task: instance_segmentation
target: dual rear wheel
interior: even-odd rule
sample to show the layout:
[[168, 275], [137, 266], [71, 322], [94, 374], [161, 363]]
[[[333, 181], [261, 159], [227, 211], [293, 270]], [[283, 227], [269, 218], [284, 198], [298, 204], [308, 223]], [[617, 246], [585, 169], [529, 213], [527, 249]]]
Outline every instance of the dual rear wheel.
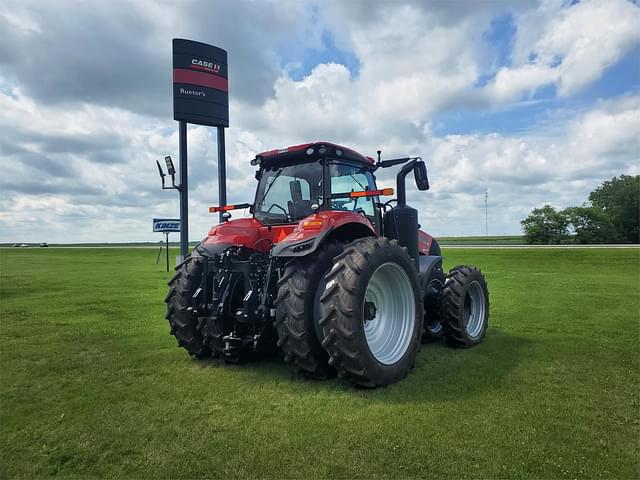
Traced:
[[335, 366], [339, 372], [358, 385], [368, 387], [387, 385], [405, 377], [414, 365], [422, 333], [423, 306], [414, 263], [406, 251], [396, 241], [383, 238], [364, 238], [349, 244], [335, 260], [333, 267], [325, 276], [326, 287], [320, 299], [322, 315], [320, 321], [324, 337], [322, 344], [329, 355], [329, 363]]
[[316, 377], [326, 377], [336, 371], [358, 385], [368, 387], [388, 385], [405, 377], [413, 367], [421, 341], [433, 341], [444, 336], [449, 344], [456, 347], [468, 348], [481, 342], [486, 332], [489, 307], [486, 283], [478, 268], [465, 266], [455, 267], [446, 277], [439, 267], [434, 267], [423, 284], [419, 284], [415, 264], [406, 251], [396, 241], [385, 238], [363, 238], [346, 245], [331, 244], [312, 257], [293, 261], [288, 265], [279, 285], [277, 317], [278, 332], [285, 357], [298, 366], [301, 372]]
[[383, 238], [364, 238], [347, 245], [329, 241], [314, 255], [291, 261], [287, 265], [279, 283], [279, 290], [276, 302], [276, 323], [280, 345], [287, 360], [296, 365], [303, 374], [314, 377], [326, 377], [338, 372], [349, 377], [355, 384], [372, 387], [392, 383], [404, 377], [413, 365], [422, 330], [422, 304], [413, 261], [399, 243]]

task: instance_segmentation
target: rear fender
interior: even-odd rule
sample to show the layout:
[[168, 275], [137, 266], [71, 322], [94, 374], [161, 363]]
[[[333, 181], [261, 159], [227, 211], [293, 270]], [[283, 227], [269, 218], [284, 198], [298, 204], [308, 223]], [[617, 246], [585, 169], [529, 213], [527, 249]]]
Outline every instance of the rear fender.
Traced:
[[422, 276], [426, 276], [428, 277], [431, 271], [434, 267], [438, 267], [442, 268], [442, 264], [443, 258], [442, 256], [429, 256], [419, 255], [419, 268], [420, 266], [419, 274]]
[[313, 253], [326, 241], [333, 239], [346, 242], [358, 238], [377, 235], [370, 221], [360, 213], [339, 211], [320, 211], [303, 219], [293, 231], [274, 246], [271, 256], [278, 257], [303, 257]]
[[419, 269], [418, 278], [420, 287], [423, 292], [424, 293], [432, 271], [435, 268], [442, 268], [443, 261], [443, 257], [434, 255], [429, 256], [423, 255], [419, 255]]

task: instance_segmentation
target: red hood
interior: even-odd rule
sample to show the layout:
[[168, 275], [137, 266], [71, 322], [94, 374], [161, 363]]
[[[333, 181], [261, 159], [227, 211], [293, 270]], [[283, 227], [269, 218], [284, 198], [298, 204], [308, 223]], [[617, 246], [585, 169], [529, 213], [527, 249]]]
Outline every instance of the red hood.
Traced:
[[258, 251], [268, 252], [273, 244], [283, 241], [290, 242], [298, 242], [315, 236], [327, 230], [331, 230], [348, 223], [357, 223], [362, 224], [376, 233], [369, 220], [358, 213], [341, 211], [319, 211], [301, 220], [298, 224], [266, 226], [254, 218], [242, 218], [226, 222], [212, 227], [204, 241], [205, 244], [221, 243], [233, 245], [242, 245]]

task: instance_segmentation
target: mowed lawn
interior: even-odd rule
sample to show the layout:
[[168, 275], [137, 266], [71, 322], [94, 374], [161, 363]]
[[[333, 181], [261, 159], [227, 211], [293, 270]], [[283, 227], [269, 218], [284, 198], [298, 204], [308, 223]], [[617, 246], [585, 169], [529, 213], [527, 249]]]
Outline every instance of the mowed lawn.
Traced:
[[445, 249], [446, 266], [473, 262], [486, 273], [491, 293], [491, 322], [485, 343], [471, 350], [455, 350], [442, 345], [427, 345], [420, 351], [415, 370], [403, 382], [377, 390], [356, 389], [344, 380], [314, 381], [303, 379], [278, 359], [230, 367], [219, 361], [194, 361], [178, 348], [163, 317], [167, 275], [155, 261], [155, 249], [50, 249], [1, 249], [0, 372], [1, 402], [0, 477], [59, 477], [191, 478], [214, 477], [249, 478], [383, 478], [438, 477], [639, 478], [639, 381], [640, 249], [569, 249]]

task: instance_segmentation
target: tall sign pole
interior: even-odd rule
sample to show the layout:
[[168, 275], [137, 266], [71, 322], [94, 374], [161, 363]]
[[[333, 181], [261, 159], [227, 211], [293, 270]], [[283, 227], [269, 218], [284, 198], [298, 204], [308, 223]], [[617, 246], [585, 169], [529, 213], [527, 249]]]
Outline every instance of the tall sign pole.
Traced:
[[180, 182], [179, 188], [180, 200], [180, 254], [183, 260], [188, 252], [188, 174], [187, 151], [187, 121], [179, 121], [179, 160]]
[[[220, 48], [199, 42], [182, 39], [173, 39], [173, 81], [174, 119], [179, 122], [180, 203], [181, 235], [180, 246], [182, 259], [189, 253], [188, 240], [188, 174], [187, 151], [187, 123], [217, 127], [219, 199], [221, 206], [226, 204], [226, 168], [224, 128], [229, 127], [228, 84], [227, 52]], [[222, 213], [219, 220], [222, 222]]]
[[[218, 174], [219, 206], [225, 206], [227, 201], [226, 196], [226, 164], [225, 141], [225, 134], [224, 127], [219, 126], [217, 129], [218, 164]], [[223, 222], [223, 212], [219, 212], [219, 223]]]
[[164, 231], [165, 237], [166, 263], [166, 268], [167, 274], [169, 271], [169, 233], [167, 230], [165, 233]]

